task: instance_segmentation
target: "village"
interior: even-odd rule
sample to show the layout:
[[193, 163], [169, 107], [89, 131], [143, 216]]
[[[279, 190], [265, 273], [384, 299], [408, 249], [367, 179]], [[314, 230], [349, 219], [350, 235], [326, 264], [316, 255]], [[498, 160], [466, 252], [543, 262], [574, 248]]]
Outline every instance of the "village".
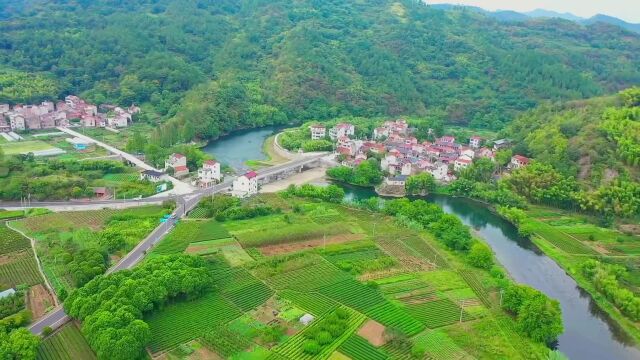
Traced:
[[52, 129], [58, 127], [80, 127], [116, 129], [129, 126], [132, 122], [132, 116], [140, 111], [140, 107], [132, 106], [125, 109], [114, 105], [104, 104], [97, 106], [89, 103], [75, 95], [67, 95], [64, 100], [56, 103], [47, 100], [38, 105], [16, 105], [12, 107], [8, 104], [0, 104], [0, 134], [9, 141], [20, 140], [20, 136], [15, 133], [29, 130]]
[[[426, 172], [432, 175], [438, 183], [449, 183], [456, 180], [456, 174], [470, 166], [475, 158], [486, 158], [495, 162], [496, 151], [510, 147], [512, 143], [507, 139], [500, 139], [490, 142], [476, 135], [471, 136], [467, 144], [458, 143], [454, 136], [447, 135], [437, 138], [433, 142], [429, 141], [419, 142], [406, 121], [402, 119], [392, 121], [385, 121], [381, 126], [374, 129], [371, 139], [354, 139], [355, 131], [355, 126], [349, 123], [341, 123], [327, 130], [326, 126], [319, 124], [314, 124], [309, 127], [312, 140], [330, 138], [335, 144], [335, 153], [338, 160], [344, 166], [355, 167], [372, 156], [379, 158], [381, 170], [387, 174], [384, 181], [385, 185], [392, 186], [404, 186], [407, 178], [412, 175]], [[527, 165], [531, 159], [521, 155], [513, 155], [507, 169], [517, 169]], [[428, 134], [433, 134], [431, 128]]]

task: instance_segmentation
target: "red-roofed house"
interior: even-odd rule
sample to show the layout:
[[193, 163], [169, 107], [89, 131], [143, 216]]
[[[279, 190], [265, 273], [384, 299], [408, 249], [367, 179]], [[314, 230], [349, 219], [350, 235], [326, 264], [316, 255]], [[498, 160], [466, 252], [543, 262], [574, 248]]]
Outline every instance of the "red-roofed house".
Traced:
[[466, 156], [462, 156], [457, 158], [454, 162], [454, 169], [455, 171], [459, 171], [466, 168], [472, 164], [472, 159]]
[[436, 143], [440, 145], [451, 145], [455, 143], [455, 137], [446, 135], [438, 139], [437, 139]]
[[187, 166], [181, 165], [173, 167], [174, 171], [174, 176], [179, 177], [184, 176], [189, 174], [189, 170]]
[[529, 164], [530, 160], [530, 159], [524, 156], [520, 155], [513, 155], [511, 159], [509, 166], [512, 169], [518, 169], [525, 166]]
[[257, 173], [253, 171], [250, 171], [240, 176], [233, 182], [232, 191], [232, 195], [238, 197], [242, 198], [257, 194], [258, 190]]

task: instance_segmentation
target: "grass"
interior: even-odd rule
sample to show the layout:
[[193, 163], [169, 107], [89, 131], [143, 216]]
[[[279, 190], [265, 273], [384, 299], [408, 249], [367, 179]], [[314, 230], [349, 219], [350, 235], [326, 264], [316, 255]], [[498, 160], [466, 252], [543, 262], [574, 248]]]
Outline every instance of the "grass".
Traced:
[[253, 260], [234, 238], [225, 238], [221, 239], [209, 240], [191, 243], [188, 246], [185, 251], [190, 254], [199, 255], [221, 254], [230, 265], [235, 266], [239, 266], [253, 261]]
[[164, 239], [160, 243], [152, 252], [155, 255], [167, 255], [181, 253], [187, 249], [191, 243], [196, 243], [204, 241], [230, 238], [229, 232], [219, 223], [212, 220], [210, 221], [188, 221], [180, 222], [170, 234]]
[[43, 141], [37, 140], [30, 140], [28, 141], [21, 141], [9, 142], [0, 144], [0, 148], [5, 155], [15, 155], [23, 153], [34, 152], [46, 150], [56, 149], [52, 146]]
[[282, 228], [275, 227], [267, 230], [260, 230], [242, 233], [237, 235], [238, 240], [243, 247], [254, 247], [294, 242], [316, 239], [322, 239], [324, 235], [329, 236], [350, 233], [349, 227], [345, 224], [339, 223], [333, 224], [329, 227], [310, 222], [303, 224], [295, 224]]
[[11, 219], [19, 218], [24, 216], [24, 211], [20, 210], [15, 210], [9, 211], [0, 209], [0, 220], [4, 220]]
[[36, 359], [41, 360], [92, 360], [97, 358], [78, 328], [74, 323], [68, 323], [58, 331], [41, 342], [38, 348]]
[[202, 336], [208, 331], [229, 322], [242, 314], [233, 304], [214, 292], [192, 301], [180, 301], [169, 305], [160, 311], [154, 313], [145, 319], [151, 330], [151, 336], [149, 347], [153, 353], [169, 349], [180, 344]]

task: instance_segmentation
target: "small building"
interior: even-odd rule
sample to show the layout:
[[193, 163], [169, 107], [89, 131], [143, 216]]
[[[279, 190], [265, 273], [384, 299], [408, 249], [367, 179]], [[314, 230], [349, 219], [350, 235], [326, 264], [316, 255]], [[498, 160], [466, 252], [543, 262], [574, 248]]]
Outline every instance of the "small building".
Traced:
[[409, 176], [412, 172], [412, 164], [410, 161], [406, 160], [405, 159], [402, 163], [402, 166], [400, 171], [401, 175]]
[[174, 153], [170, 155], [170, 156], [165, 162], [165, 171], [170, 168], [172, 168], [175, 170], [176, 167], [183, 166], [187, 167], [187, 160], [186, 156], [183, 155], [178, 153]]
[[310, 126], [311, 138], [313, 140], [317, 140], [324, 139], [326, 136], [326, 127], [323, 125], [312, 125]]
[[379, 128], [375, 128], [373, 134], [373, 139], [377, 140], [382, 138], [386, 138], [389, 137], [389, 129], [385, 127], [377, 127]]
[[146, 170], [141, 172], [140, 180], [148, 180], [155, 183], [160, 182], [162, 178], [164, 174], [165, 173], [154, 170]]
[[481, 158], [489, 158], [491, 161], [495, 162], [495, 153], [491, 150], [489, 148], [483, 147], [477, 151], [477, 156]]
[[436, 143], [439, 145], [451, 145], [455, 143], [455, 137], [453, 136], [445, 135], [438, 139], [437, 139]]
[[173, 167], [174, 171], [174, 176], [179, 177], [185, 176], [189, 174], [189, 170], [187, 166], [181, 165]]
[[509, 166], [509, 168], [514, 169], [519, 169], [526, 166], [530, 163], [530, 159], [524, 156], [520, 155], [513, 155], [511, 159]]
[[472, 164], [472, 160], [470, 157], [466, 156], [459, 156], [454, 162], [454, 169], [455, 171], [459, 171], [465, 169], [471, 165]]
[[385, 184], [389, 186], [405, 186], [408, 176], [406, 175], [396, 175], [398, 176], [389, 177], [385, 178]]
[[313, 322], [315, 318], [314, 317], [313, 315], [307, 313], [300, 317], [299, 321], [302, 325], [306, 326]]
[[510, 140], [506, 139], [500, 139], [494, 141], [493, 150], [496, 151], [501, 149], [508, 148], [511, 144]]
[[26, 125], [25, 118], [21, 115], [13, 114], [15, 115], [10, 115], [9, 119], [10, 123], [11, 130], [16, 131], [22, 131], [26, 129]]
[[232, 187], [232, 194], [233, 196], [242, 198], [257, 194], [258, 190], [257, 177], [257, 172], [251, 171], [240, 176], [234, 180]]
[[1, 292], [0, 293], [0, 299], [2, 299], [10, 297], [15, 295], [16, 294], [16, 290], [12, 288], [5, 290]]
[[330, 129], [329, 134], [330, 138], [335, 141], [337, 138], [345, 136], [351, 136], [355, 135], [355, 129], [354, 125], [347, 123], [340, 123]]
[[217, 183], [221, 180], [221, 169], [220, 164], [216, 161], [212, 160], [208, 160], [203, 163], [202, 168], [198, 170], [198, 182], [201, 187], [208, 187], [213, 185]]
[[74, 137], [72, 138], [68, 138], [64, 141], [68, 142], [73, 145], [74, 149], [79, 151], [86, 150], [93, 142], [89, 140], [86, 140], [78, 137]]
[[98, 198], [104, 198], [108, 196], [109, 194], [109, 192], [107, 188], [105, 187], [97, 187], [93, 189], [94, 191], [94, 195]]
[[480, 136], [474, 135], [475, 136], [471, 136], [469, 142], [469, 146], [475, 149], [480, 148], [482, 142], [482, 138]]

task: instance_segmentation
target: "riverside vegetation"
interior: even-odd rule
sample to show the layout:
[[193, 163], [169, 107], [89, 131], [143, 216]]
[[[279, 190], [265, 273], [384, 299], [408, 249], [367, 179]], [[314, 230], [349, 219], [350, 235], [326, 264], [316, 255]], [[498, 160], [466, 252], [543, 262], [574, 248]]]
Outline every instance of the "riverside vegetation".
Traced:
[[[276, 194], [267, 194], [241, 201], [224, 196], [215, 196], [202, 201], [197, 209], [199, 215], [185, 219], [153, 250], [146, 261], [134, 269], [97, 277], [73, 292], [65, 301], [65, 307], [73, 317], [82, 320], [82, 333], [99, 359], [133, 359], [141, 357], [145, 348], [155, 354], [165, 353], [174, 358], [189, 358], [190, 354], [203, 348], [231, 359], [310, 359], [334, 357], [344, 353], [354, 359], [435, 358], [545, 358], [549, 350], [544, 346], [562, 331], [559, 305], [555, 301], [528, 287], [514, 284], [495, 261], [487, 245], [475, 239], [458, 219], [445, 213], [436, 205], [404, 199], [358, 205], [342, 205], [342, 189], [334, 186], [323, 188], [307, 185]], [[312, 314], [315, 319], [307, 327], [297, 320], [304, 314]], [[41, 345], [41, 351], [53, 352], [47, 344], [61, 336], [56, 333]], [[501, 307], [498, 294], [502, 288], [507, 294]], [[239, 212], [246, 214], [238, 218], [218, 215]], [[256, 208], [279, 209], [268, 212], [249, 210]]]

